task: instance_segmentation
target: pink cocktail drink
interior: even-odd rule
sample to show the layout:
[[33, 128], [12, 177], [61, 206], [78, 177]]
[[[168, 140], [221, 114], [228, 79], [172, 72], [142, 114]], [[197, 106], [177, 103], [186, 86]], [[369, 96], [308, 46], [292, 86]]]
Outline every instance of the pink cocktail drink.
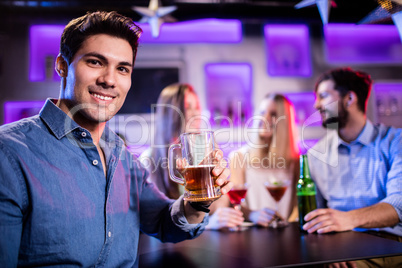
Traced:
[[243, 199], [245, 198], [247, 191], [247, 189], [233, 189], [228, 192], [228, 193], [230, 200], [230, 202], [234, 205], [240, 204], [242, 200]]

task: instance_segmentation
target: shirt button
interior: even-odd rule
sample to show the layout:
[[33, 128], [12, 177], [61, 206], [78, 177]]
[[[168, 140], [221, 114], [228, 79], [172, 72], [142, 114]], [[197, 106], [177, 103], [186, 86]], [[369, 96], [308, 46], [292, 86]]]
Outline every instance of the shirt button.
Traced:
[[86, 137], [87, 135], [87, 133], [86, 132], [82, 132], [81, 135], [82, 137]]
[[108, 235], [109, 239], [110, 238], [112, 234], [111, 233], [109, 230]]
[[97, 160], [93, 160], [92, 164], [96, 166], [97, 164], [98, 166], [98, 161]]

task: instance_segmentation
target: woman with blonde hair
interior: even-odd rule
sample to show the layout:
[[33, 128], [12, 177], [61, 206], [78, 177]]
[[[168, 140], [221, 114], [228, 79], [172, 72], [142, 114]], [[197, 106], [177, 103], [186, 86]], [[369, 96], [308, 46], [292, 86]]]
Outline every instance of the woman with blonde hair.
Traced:
[[[163, 89], [158, 99], [156, 107], [155, 130], [152, 143], [150, 148], [141, 154], [140, 160], [150, 173], [149, 180], [155, 184], [161, 192], [171, 199], [176, 199], [184, 192], [184, 187], [171, 180], [168, 173], [167, 163], [168, 151], [169, 146], [174, 143], [178, 143], [180, 134], [186, 132], [199, 131], [201, 123], [201, 110], [198, 97], [192, 86], [185, 83], [176, 83], [168, 86]], [[210, 210], [211, 215], [207, 229], [219, 229], [236, 226], [240, 224], [244, 221], [243, 213], [232, 208], [227, 207], [225, 201], [227, 197], [223, 195], [222, 200], [218, 200], [211, 205]]]
[[[248, 188], [245, 203], [242, 209], [245, 215], [246, 219], [256, 224], [266, 227], [277, 218], [288, 219], [296, 206], [295, 186], [297, 182], [299, 171], [299, 150], [298, 148], [293, 106], [289, 100], [284, 96], [279, 94], [268, 94], [263, 100], [253, 118], [253, 131], [249, 138], [247, 135], [247, 144], [238, 150], [230, 154], [231, 181], [235, 184], [239, 184], [248, 183]], [[290, 185], [287, 189], [283, 197], [279, 202], [278, 211], [275, 211], [275, 201], [270, 195], [265, 186], [266, 181], [272, 176], [284, 178], [290, 180]]]

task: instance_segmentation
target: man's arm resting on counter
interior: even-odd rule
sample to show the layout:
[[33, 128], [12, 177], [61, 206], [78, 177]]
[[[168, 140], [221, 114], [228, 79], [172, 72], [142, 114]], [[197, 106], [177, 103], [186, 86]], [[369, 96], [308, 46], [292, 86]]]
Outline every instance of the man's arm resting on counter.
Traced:
[[398, 215], [394, 207], [386, 202], [381, 202], [371, 206], [350, 211], [347, 213], [350, 213], [355, 222], [355, 227], [366, 228], [376, 228], [389, 227], [394, 226], [400, 222]]
[[385, 202], [381, 202], [374, 205], [345, 212], [333, 209], [317, 209], [309, 213], [305, 216], [305, 220], [309, 221], [302, 227], [310, 233], [317, 231], [319, 233], [347, 231], [356, 228], [378, 228], [394, 226], [400, 222], [397, 212], [393, 206]]

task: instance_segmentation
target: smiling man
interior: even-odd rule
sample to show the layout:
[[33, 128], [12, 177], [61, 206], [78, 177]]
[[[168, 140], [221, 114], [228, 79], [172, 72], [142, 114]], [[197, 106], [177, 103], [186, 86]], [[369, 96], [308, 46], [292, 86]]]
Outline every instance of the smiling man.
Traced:
[[[321, 114], [323, 126], [329, 129], [328, 134], [308, 151], [311, 175], [319, 190], [319, 203], [322, 208], [313, 211], [306, 215], [305, 220], [309, 221], [302, 227], [309, 232], [324, 233], [346, 231], [358, 228], [384, 237], [402, 241], [402, 133], [401, 129], [372, 124], [366, 117], [366, 107], [372, 84], [369, 74], [346, 68], [332, 70], [324, 74], [319, 78], [315, 88], [316, 99], [315, 107]], [[372, 260], [368, 267], [401, 267], [401, 257], [382, 260]]]
[[[172, 200], [161, 194], [154, 185], [147, 182], [147, 173], [136, 158], [128, 151], [121, 139], [105, 125], [122, 106], [131, 85], [131, 77], [141, 31], [131, 20], [114, 12], [94, 12], [73, 20], [66, 26], [61, 39], [60, 53], [56, 61], [56, 70], [61, 78], [60, 96], [58, 100], [48, 99], [39, 115], [0, 127], [0, 243], [0, 262], [2, 267], [41, 267], [45, 266], [70, 267], [132, 267], [138, 265], [138, 242], [140, 231], [166, 241], [175, 242], [196, 237], [203, 231], [208, 221], [206, 204], [193, 204], [182, 199]], [[229, 174], [221, 151], [217, 151], [215, 157], [220, 161], [213, 171], [224, 195], [233, 185], [226, 180]]]

